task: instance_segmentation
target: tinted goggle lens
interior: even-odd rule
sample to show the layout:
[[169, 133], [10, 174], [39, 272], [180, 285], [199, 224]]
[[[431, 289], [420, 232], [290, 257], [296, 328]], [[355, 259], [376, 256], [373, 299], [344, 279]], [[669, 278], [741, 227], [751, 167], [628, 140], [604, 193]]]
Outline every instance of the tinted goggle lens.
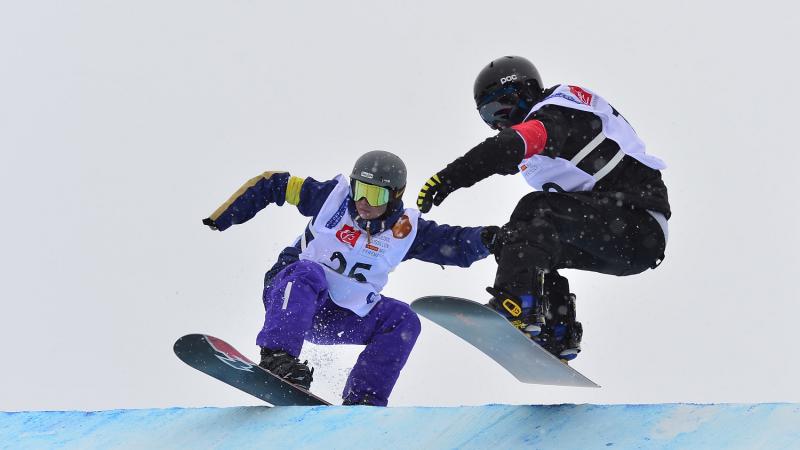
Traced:
[[390, 192], [389, 188], [368, 184], [358, 180], [352, 180], [351, 187], [354, 201], [357, 201], [364, 197], [371, 206], [381, 206], [387, 204], [390, 198]]
[[480, 116], [487, 124], [493, 128], [497, 128], [498, 125], [505, 125], [510, 122], [509, 117], [514, 108], [518, 107], [520, 102], [520, 97], [513, 88], [504, 88], [489, 95], [479, 104], [478, 109]]
[[478, 108], [480, 116], [486, 123], [494, 128], [499, 124], [509, 121], [509, 116], [511, 112], [516, 105], [516, 103], [507, 103], [503, 101], [494, 101], [485, 104]]

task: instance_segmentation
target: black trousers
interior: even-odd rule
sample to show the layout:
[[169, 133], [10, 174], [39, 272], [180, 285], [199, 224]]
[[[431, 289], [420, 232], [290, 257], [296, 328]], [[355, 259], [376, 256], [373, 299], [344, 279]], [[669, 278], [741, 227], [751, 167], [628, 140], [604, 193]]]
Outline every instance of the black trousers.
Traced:
[[663, 231], [656, 220], [645, 210], [622, 203], [614, 192], [532, 192], [521, 199], [512, 214], [508, 223], [503, 227], [505, 243], [497, 255], [498, 269], [494, 286], [515, 295], [534, 293], [543, 286], [537, 286], [537, 274], [543, 270], [553, 272], [558, 269], [567, 268], [584, 270], [620, 276], [638, 274], [649, 268], [655, 268], [664, 257], [665, 239]]

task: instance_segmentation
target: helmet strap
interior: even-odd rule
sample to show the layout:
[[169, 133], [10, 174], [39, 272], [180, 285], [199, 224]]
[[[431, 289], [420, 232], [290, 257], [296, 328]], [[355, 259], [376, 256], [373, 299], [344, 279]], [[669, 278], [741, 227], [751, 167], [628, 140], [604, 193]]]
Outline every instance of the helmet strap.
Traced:
[[403, 194], [405, 190], [405, 186], [402, 188], [390, 191], [390, 196], [391, 198], [390, 203], [401, 199]]

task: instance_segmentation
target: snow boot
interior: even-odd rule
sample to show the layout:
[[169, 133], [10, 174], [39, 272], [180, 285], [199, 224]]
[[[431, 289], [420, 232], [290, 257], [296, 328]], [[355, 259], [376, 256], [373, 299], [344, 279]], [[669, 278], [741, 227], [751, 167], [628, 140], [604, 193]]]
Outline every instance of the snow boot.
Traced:
[[313, 368], [309, 368], [308, 361], [301, 363], [298, 358], [292, 356], [286, 352], [281, 350], [273, 350], [262, 346], [261, 351], [261, 360], [259, 366], [294, 385], [304, 389], [309, 390], [313, 377]]
[[344, 398], [342, 405], [345, 406], [376, 406], [375, 402], [374, 402], [369, 394], [366, 394], [360, 398], [352, 394]]
[[548, 308], [547, 326], [538, 337], [538, 343], [561, 360], [568, 361], [575, 359], [581, 350], [580, 345], [583, 333], [582, 324], [576, 320], [575, 295], [571, 293], [565, 294], [551, 293], [548, 297]]

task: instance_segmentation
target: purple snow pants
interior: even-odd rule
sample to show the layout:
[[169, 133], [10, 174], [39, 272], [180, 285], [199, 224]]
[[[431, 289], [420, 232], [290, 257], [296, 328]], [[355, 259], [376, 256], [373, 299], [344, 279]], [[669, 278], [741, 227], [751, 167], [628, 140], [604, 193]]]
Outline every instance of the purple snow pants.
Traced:
[[361, 317], [349, 310], [336, 305], [329, 297], [323, 266], [311, 261], [301, 260], [289, 265], [267, 282], [262, 296], [266, 311], [264, 327], [258, 335], [256, 342], [261, 347], [283, 350], [294, 356], [299, 356], [304, 340], [317, 344], [348, 344], [365, 345], [348, 377], [342, 396], [346, 400], [352, 402], [366, 401], [377, 406], [386, 406], [391, 392], [421, 330], [419, 319], [407, 304], [384, 296], [365, 317]]

